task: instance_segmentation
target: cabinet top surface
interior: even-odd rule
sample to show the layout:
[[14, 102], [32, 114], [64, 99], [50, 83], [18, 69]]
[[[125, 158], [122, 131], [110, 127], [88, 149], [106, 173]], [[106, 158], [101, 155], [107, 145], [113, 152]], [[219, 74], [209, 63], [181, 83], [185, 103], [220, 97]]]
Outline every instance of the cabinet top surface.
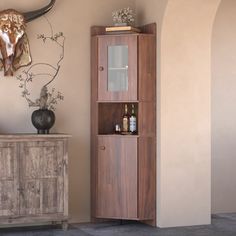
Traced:
[[116, 33], [112, 34], [106, 34], [94, 35], [93, 37], [97, 38], [112, 37], [128, 37], [132, 36], [135, 37], [142, 36], [155, 37], [155, 35], [154, 34], [138, 33]]
[[67, 134], [39, 134], [41, 135], [37, 134], [26, 133], [22, 134], [24, 133], [20, 133], [16, 134], [0, 134], [0, 140], [3, 139], [47, 139], [56, 138], [54, 139], [63, 138], [68, 138], [72, 137], [71, 135]]

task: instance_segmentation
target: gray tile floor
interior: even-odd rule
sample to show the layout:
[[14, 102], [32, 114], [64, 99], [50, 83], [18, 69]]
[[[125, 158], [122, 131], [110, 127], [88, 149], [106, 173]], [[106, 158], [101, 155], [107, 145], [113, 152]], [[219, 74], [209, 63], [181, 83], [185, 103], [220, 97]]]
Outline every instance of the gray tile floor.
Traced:
[[114, 223], [90, 224], [71, 225], [68, 231], [65, 232], [58, 228], [45, 227], [33, 228], [9, 229], [0, 229], [0, 236], [236, 236], [236, 214], [221, 214], [212, 216], [212, 224], [207, 226], [181, 227], [178, 228], [160, 229], [133, 222], [129, 222], [124, 224]]

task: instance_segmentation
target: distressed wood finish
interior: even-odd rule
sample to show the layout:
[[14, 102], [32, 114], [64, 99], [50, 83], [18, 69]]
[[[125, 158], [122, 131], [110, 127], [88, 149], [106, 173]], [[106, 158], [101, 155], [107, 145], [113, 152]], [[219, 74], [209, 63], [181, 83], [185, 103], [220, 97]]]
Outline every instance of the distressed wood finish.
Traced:
[[[106, 35], [104, 31], [104, 27], [93, 27], [91, 30], [92, 47], [91, 48], [91, 116], [91, 195], [92, 219], [123, 219], [138, 220], [154, 226], [156, 225], [156, 23], [147, 25], [141, 27], [142, 33], [111, 34]], [[107, 49], [108, 45], [120, 45], [124, 42], [133, 41], [132, 46], [129, 46], [129, 54], [130, 58], [129, 69], [133, 70], [131, 76], [132, 80], [129, 84], [129, 91], [127, 94], [123, 92], [111, 92], [107, 91]], [[114, 130], [115, 124], [121, 124], [122, 118], [124, 111], [124, 104], [128, 104], [129, 110], [131, 112], [131, 104], [135, 104], [135, 113], [137, 116], [137, 134], [133, 135], [114, 135]], [[104, 70], [99, 71], [99, 66], [103, 66]]]
[[9, 217], [17, 215], [19, 215], [19, 208], [18, 201], [19, 195], [18, 188], [19, 184], [18, 173], [18, 165], [17, 152], [17, 148], [16, 144], [7, 142], [5, 143], [0, 143], [0, 216]]
[[62, 221], [65, 228], [65, 222], [68, 218], [68, 149], [68, 135], [52, 135], [48, 136], [34, 135], [4, 135], [0, 135], [0, 189], [0, 224], [10, 224], [43, 222]]
[[29, 142], [20, 144], [21, 167], [20, 169], [25, 169], [21, 176], [22, 189], [22, 193], [20, 199], [20, 215], [30, 215], [59, 213], [63, 213], [63, 201], [64, 197], [63, 182], [64, 175], [63, 170], [63, 141], [57, 141], [55, 142]]

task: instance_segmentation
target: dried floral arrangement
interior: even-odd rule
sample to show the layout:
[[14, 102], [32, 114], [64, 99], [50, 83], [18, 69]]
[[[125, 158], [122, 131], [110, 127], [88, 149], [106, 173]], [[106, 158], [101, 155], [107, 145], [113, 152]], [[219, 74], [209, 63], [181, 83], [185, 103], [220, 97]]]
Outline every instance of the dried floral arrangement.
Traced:
[[[58, 91], [56, 92], [55, 88], [51, 88], [49, 91], [49, 86], [56, 78], [59, 72], [61, 67], [61, 63], [64, 59], [65, 39], [65, 35], [61, 32], [54, 34], [52, 26], [45, 16], [47, 21], [50, 26], [50, 30], [51, 32], [49, 36], [45, 36], [44, 34], [39, 34], [36, 39], [42, 40], [43, 43], [47, 43], [48, 40], [56, 44], [59, 48], [61, 50], [59, 58], [57, 61], [56, 65], [52, 65], [48, 63], [36, 63], [30, 66], [27, 70], [23, 70], [21, 74], [17, 75], [16, 77], [20, 82], [19, 88], [23, 89], [22, 93], [22, 97], [25, 98], [30, 108], [31, 107], [38, 107], [41, 109], [47, 109], [55, 111], [55, 107], [58, 101], [64, 100], [62, 93]], [[31, 94], [28, 88], [29, 83], [31, 83], [40, 76], [47, 76], [50, 81], [43, 85], [41, 89], [39, 98], [34, 100], [30, 98]], [[35, 72], [36, 67], [39, 68], [41, 65], [44, 71], [39, 73]], [[54, 72], [50, 73], [45, 72], [45, 66], [52, 70]]]
[[134, 15], [133, 10], [129, 7], [121, 9], [120, 9], [112, 12], [113, 22], [116, 24], [126, 24], [124, 23], [130, 24], [134, 22]]

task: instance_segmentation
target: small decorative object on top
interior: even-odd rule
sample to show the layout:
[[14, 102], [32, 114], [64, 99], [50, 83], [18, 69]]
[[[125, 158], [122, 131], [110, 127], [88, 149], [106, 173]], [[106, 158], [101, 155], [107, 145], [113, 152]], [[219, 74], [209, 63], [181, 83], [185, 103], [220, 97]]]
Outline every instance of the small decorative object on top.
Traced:
[[[53, 111], [55, 111], [55, 106], [59, 101], [64, 99], [63, 95], [59, 92], [56, 92], [54, 87], [49, 90], [49, 87], [56, 78], [59, 72], [61, 67], [61, 63], [64, 58], [64, 49], [65, 37], [62, 32], [54, 34], [51, 24], [48, 22], [50, 26], [51, 32], [51, 36], [46, 36], [43, 34], [38, 35], [38, 39], [42, 40], [45, 44], [48, 40], [56, 44], [60, 48], [61, 52], [58, 60], [55, 66], [48, 63], [40, 62], [42, 63], [36, 63], [32, 65], [26, 70], [16, 77], [20, 82], [19, 88], [23, 89], [22, 93], [22, 97], [25, 98], [30, 108], [31, 107], [38, 107], [39, 109], [34, 111], [31, 118], [33, 125], [37, 129], [39, 134], [48, 134], [50, 129], [55, 123], [55, 115]], [[37, 77], [41, 77], [44, 76], [50, 81], [43, 85], [41, 89], [39, 98], [34, 100], [30, 98], [31, 94], [28, 87]], [[43, 73], [38, 71], [43, 70]]]
[[111, 27], [106, 27], [105, 30], [107, 34], [124, 33], [139, 33], [142, 31], [139, 28], [131, 26], [113, 26]]
[[126, 8], [120, 9], [112, 12], [113, 21], [116, 27], [117, 26], [122, 26], [131, 25], [134, 21], [134, 14], [132, 9], [128, 7]]
[[124, 33], [137, 33], [141, 32], [141, 30], [137, 28], [132, 26], [134, 22], [134, 14], [132, 9], [128, 7], [119, 10], [113, 11], [112, 14], [114, 25], [115, 26], [110, 26], [105, 28], [105, 30], [107, 34]]

